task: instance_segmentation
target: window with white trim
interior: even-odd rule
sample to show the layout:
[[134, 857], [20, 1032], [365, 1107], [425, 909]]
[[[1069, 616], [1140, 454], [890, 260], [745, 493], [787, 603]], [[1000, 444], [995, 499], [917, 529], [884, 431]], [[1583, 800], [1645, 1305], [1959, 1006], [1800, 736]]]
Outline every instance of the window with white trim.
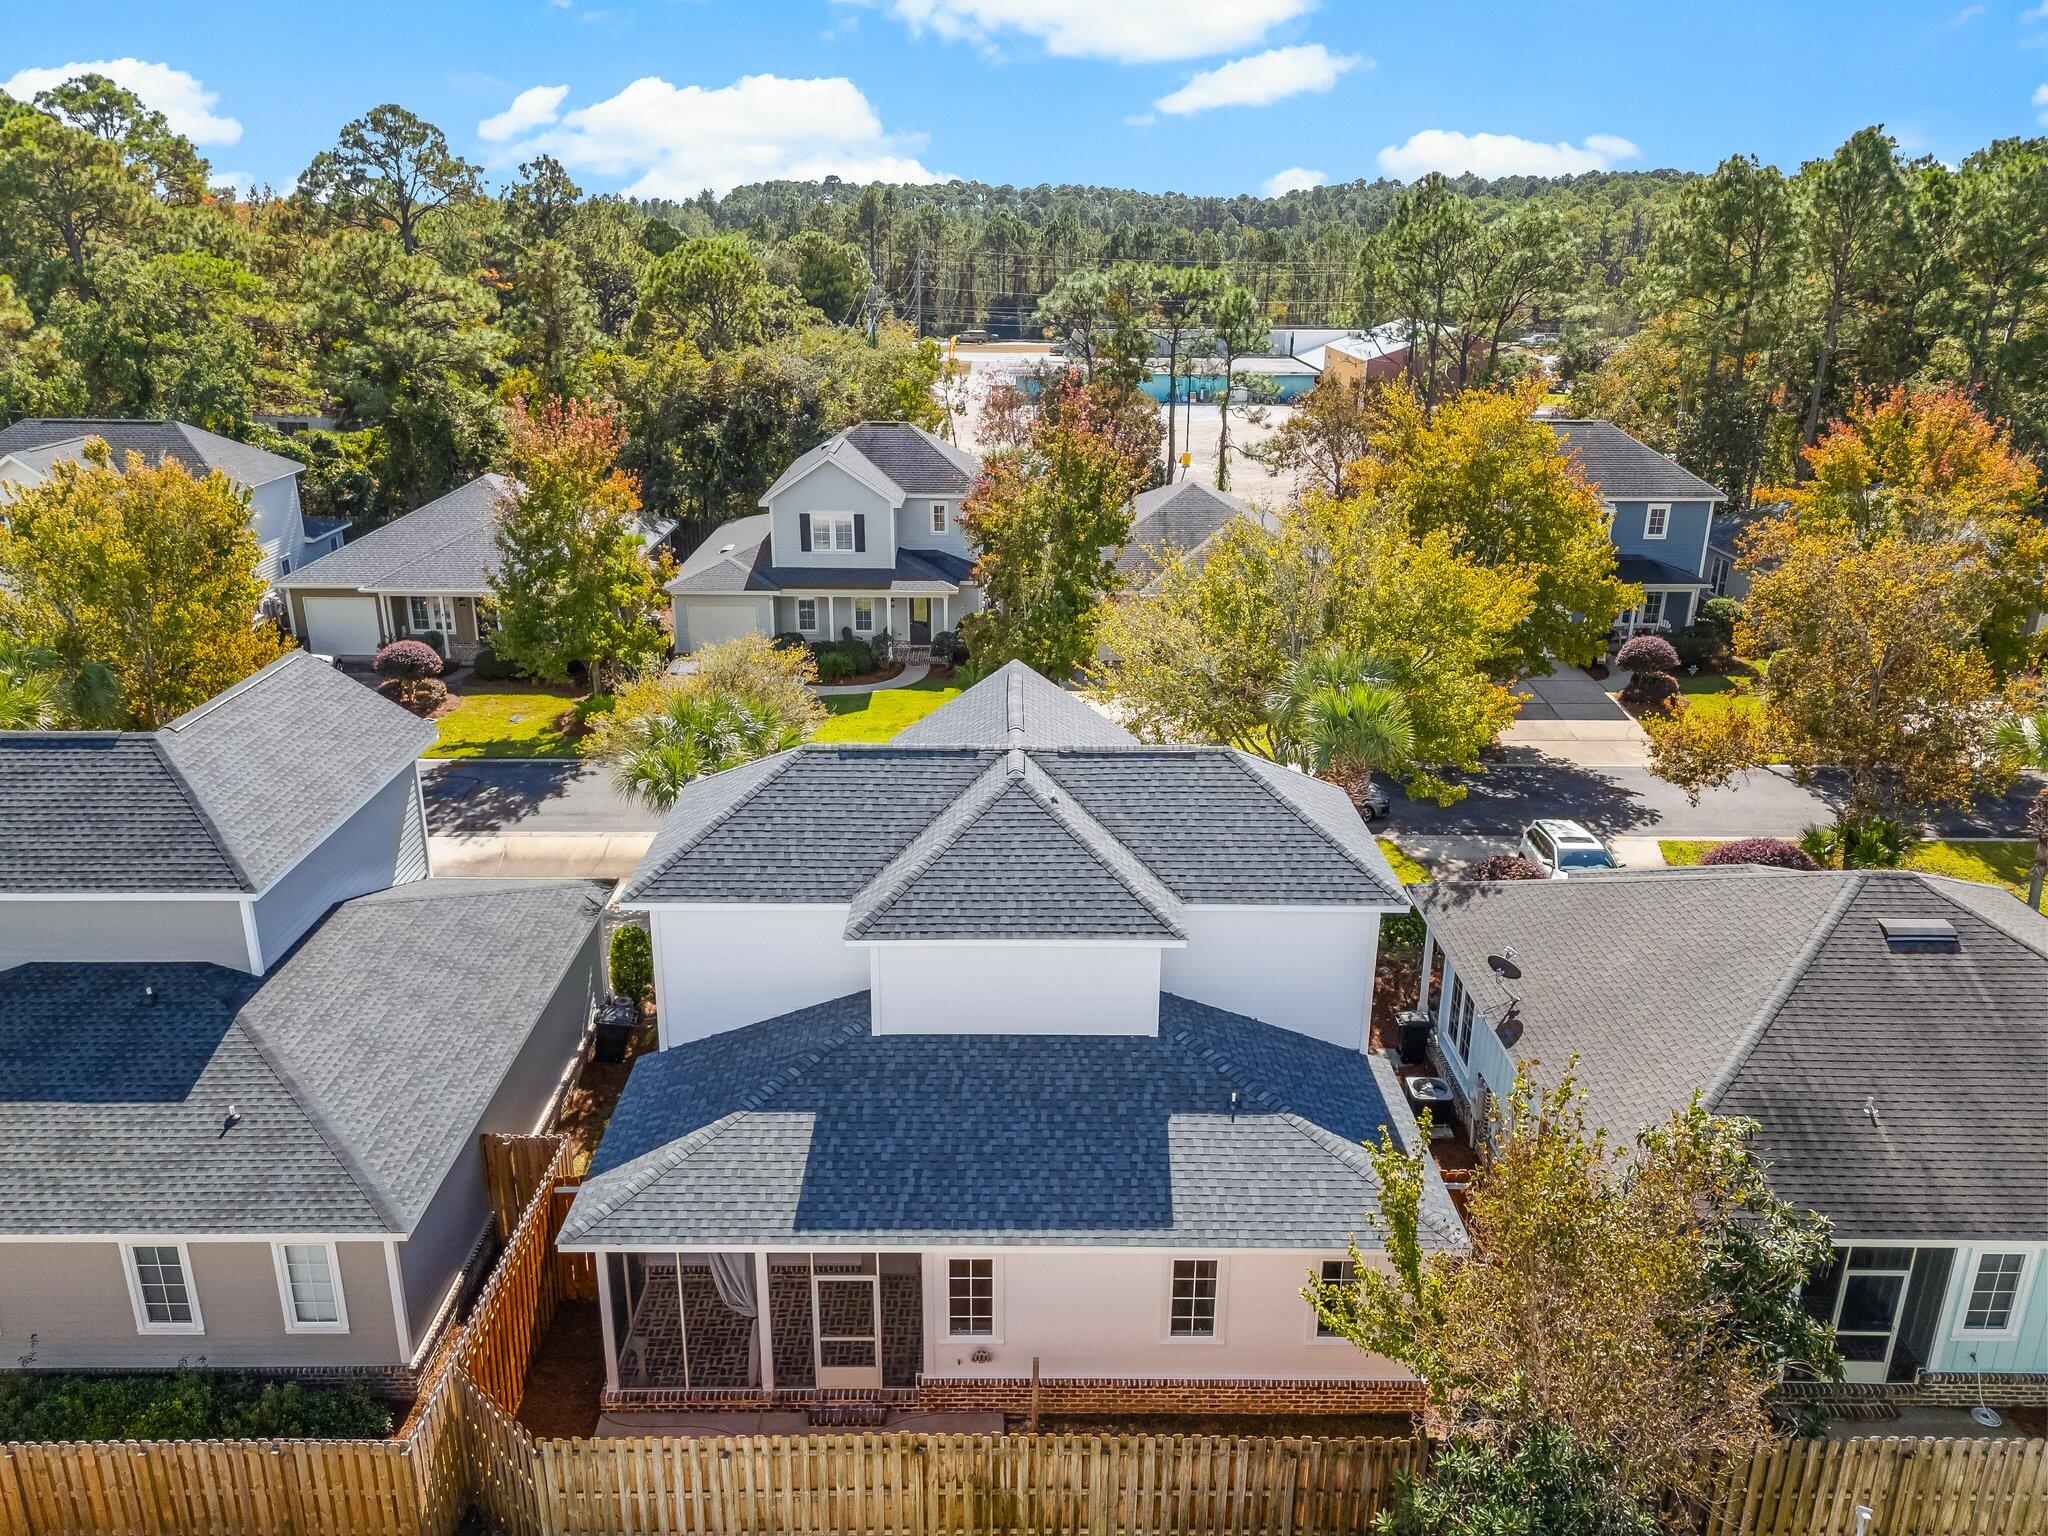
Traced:
[[[1320, 1267], [1320, 1278], [1323, 1286], [1355, 1286], [1358, 1278], [1349, 1259], [1324, 1260]], [[1330, 1338], [1342, 1336], [1318, 1313], [1316, 1323], [1316, 1336], [1320, 1338]]]
[[811, 514], [813, 551], [854, 552], [856, 544], [854, 514], [850, 512], [822, 512]]
[[817, 602], [815, 598], [797, 598], [796, 603], [796, 624], [798, 631], [806, 633], [815, 633], [818, 627]]
[[1647, 591], [1645, 595], [1642, 611], [1642, 622], [1647, 625], [1662, 624], [1664, 617], [1664, 605], [1666, 594], [1661, 591]]
[[1218, 1262], [1212, 1258], [1173, 1261], [1169, 1332], [1173, 1338], [1212, 1338], [1216, 1332], [1218, 1288]]
[[1670, 512], [1670, 504], [1653, 503], [1646, 506], [1645, 537], [1649, 539], [1661, 540], [1667, 537]]
[[990, 1258], [959, 1258], [948, 1261], [948, 1332], [951, 1337], [992, 1337], [994, 1333], [994, 1261]]
[[1468, 990], [1463, 998], [1461, 1007], [1453, 1024], [1453, 1037], [1458, 1058], [1469, 1063], [1469, 1052], [1476, 1007], [1474, 996]]
[[1979, 1257], [1962, 1324], [1966, 1331], [2002, 1331], [2010, 1327], [2027, 1256], [2020, 1253], [1987, 1253]]
[[186, 1266], [184, 1250], [175, 1244], [133, 1246], [129, 1252], [139, 1323], [145, 1332], [201, 1332], [199, 1313]]
[[875, 607], [873, 599], [857, 597], [852, 600], [852, 628], [858, 634], [871, 633], [875, 627]]
[[932, 508], [931, 523], [931, 531], [935, 534], [944, 534], [948, 528], [948, 509], [945, 503], [935, 503]]
[[274, 1252], [287, 1330], [294, 1332], [346, 1332], [346, 1318], [333, 1247], [324, 1243], [275, 1245]]

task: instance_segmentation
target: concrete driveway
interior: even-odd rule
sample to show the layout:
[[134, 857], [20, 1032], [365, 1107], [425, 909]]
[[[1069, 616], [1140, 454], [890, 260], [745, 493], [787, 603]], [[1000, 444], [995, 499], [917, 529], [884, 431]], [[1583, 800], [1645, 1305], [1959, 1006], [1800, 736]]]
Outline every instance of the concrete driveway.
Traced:
[[426, 760], [420, 766], [435, 873], [454, 876], [623, 878], [638, 864], [660, 823], [659, 814], [614, 790], [606, 774], [589, 763], [573, 760]]
[[1503, 748], [1530, 748], [1582, 768], [1647, 768], [1650, 758], [1648, 738], [1638, 723], [1623, 709], [1608, 688], [1576, 667], [1562, 667], [1547, 676], [1526, 678], [1514, 685], [1522, 706], [1517, 719], [1500, 737]]

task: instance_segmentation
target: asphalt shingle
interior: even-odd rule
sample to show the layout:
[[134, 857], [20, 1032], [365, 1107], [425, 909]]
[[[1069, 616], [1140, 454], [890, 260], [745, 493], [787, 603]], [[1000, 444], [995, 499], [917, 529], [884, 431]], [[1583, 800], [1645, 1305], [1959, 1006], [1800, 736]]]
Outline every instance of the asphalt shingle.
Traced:
[[892, 742], [894, 746], [942, 746], [1054, 748], [1137, 746], [1137, 739], [1104, 714], [1022, 663], [1012, 660], [937, 709], [899, 732]]
[[1607, 500], [1725, 500], [1724, 493], [1613, 424], [1602, 420], [1552, 418], [1547, 421], [1568, 456], [1575, 458], [1597, 493]]
[[1117, 557], [1117, 570], [1133, 585], [1141, 586], [1155, 578], [1164, 560], [1173, 555], [1192, 555], [1236, 516], [1259, 517], [1250, 504], [1197, 480], [1184, 480], [1147, 490], [1133, 499], [1131, 533]]
[[20, 453], [42, 471], [55, 461], [81, 461], [85, 443], [94, 437], [106, 441], [118, 466], [128, 452], [139, 453], [152, 467], [168, 459], [201, 476], [215, 469], [246, 488], [302, 472], [304, 465], [292, 459], [185, 423], [156, 419], [26, 418], [0, 430], [0, 457]]
[[[1157, 1037], [871, 1035], [867, 994], [860, 994], [670, 1049], [638, 1062], [564, 1228], [564, 1243], [1035, 1243], [1342, 1247], [1354, 1237], [1371, 1246], [1377, 1187], [1363, 1145], [1387, 1125], [1402, 1146], [1418, 1146], [1417, 1131], [1382, 1060], [1172, 996], [1163, 996]], [[1446, 1194], [1432, 1173], [1424, 1212], [1432, 1240], [1443, 1247], [1463, 1242]]]

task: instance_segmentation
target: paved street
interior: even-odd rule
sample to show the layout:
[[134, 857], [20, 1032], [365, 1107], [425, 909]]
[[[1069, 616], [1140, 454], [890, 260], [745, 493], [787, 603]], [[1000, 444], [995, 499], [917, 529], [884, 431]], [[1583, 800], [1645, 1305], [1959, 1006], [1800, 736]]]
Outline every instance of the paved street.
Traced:
[[[1760, 835], [1790, 837], [1833, 814], [1823, 789], [1800, 786], [1786, 770], [1754, 771], [1729, 789], [1707, 792], [1694, 807], [1681, 790], [1634, 766], [1581, 766], [1527, 745], [1502, 749], [1485, 774], [1467, 779], [1469, 794], [1450, 808], [1395, 797], [1392, 815], [1379, 830], [1424, 862], [1447, 868], [1513, 848], [1525, 823], [1542, 815], [1576, 819], [1607, 838], [1706, 838]], [[443, 874], [624, 876], [634, 866], [658, 826], [659, 816], [618, 794], [601, 772], [580, 761], [428, 761], [422, 767], [436, 869]], [[2020, 836], [2032, 783], [2024, 783], [1971, 816], [1937, 818], [1934, 830], [1957, 836]]]

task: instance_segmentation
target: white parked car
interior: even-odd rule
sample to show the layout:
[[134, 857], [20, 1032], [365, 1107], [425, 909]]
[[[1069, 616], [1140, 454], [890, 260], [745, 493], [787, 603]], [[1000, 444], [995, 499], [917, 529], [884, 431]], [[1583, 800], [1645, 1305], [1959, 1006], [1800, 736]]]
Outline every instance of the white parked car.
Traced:
[[1599, 838], [1578, 822], [1558, 819], [1541, 819], [1526, 827], [1518, 851], [1519, 855], [1545, 872], [1550, 879], [1562, 879], [1576, 875], [1617, 868], [1616, 862]]

